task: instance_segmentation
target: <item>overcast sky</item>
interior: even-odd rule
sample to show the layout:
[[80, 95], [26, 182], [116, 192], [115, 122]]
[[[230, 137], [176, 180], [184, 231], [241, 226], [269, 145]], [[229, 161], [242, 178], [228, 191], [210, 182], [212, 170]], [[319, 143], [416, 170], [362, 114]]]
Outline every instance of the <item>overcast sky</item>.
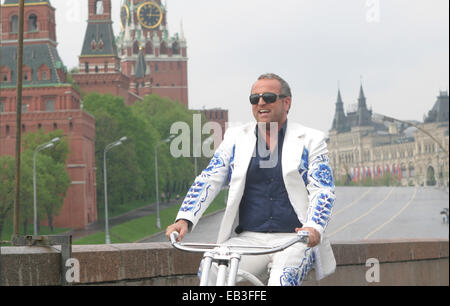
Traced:
[[[339, 83], [346, 111], [357, 101], [361, 79], [363, 84], [368, 104], [374, 111], [402, 119], [422, 120], [424, 115], [433, 105], [440, 90], [449, 90], [449, 0], [277, 0], [167, 0], [169, 30], [171, 35], [180, 31], [180, 25], [182, 21], [188, 49], [189, 108], [207, 108], [220, 107], [229, 110], [229, 120], [235, 122], [247, 122], [253, 120], [248, 99], [251, 86], [259, 74], [270, 72], [278, 73], [292, 86], [293, 103], [289, 119], [326, 132], [331, 128]], [[51, 0], [52, 5], [56, 8], [58, 51], [68, 69], [77, 66], [87, 22], [87, 0]], [[115, 34], [119, 33], [119, 21], [120, 0], [112, 0]]]

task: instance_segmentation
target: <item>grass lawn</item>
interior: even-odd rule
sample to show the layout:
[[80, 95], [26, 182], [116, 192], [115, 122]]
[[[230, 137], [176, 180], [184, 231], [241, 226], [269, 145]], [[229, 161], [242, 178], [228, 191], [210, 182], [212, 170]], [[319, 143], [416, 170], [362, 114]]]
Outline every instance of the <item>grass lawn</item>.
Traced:
[[[154, 234], [164, 231], [167, 226], [173, 223], [179, 210], [179, 205], [173, 205], [175, 206], [160, 210], [160, 217], [161, 229], [156, 228], [156, 215], [154, 214], [132, 220], [127, 222], [110, 228], [111, 243], [129, 243], [134, 242]], [[105, 232], [103, 231], [73, 241], [73, 244], [105, 244]], [[208, 208], [204, 214], [205, 215], [225, 208], [225, 198], [227, 191], [223, 190]]]

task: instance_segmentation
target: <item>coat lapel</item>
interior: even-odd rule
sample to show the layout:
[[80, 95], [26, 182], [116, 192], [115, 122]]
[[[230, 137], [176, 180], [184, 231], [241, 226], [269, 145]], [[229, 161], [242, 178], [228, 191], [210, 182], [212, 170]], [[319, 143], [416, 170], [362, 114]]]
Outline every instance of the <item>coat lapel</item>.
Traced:
[[241, 135], [236, 137], [235, 158], [234, 170], [230, 184], [229, 194], [228, 198], [227, 205], [221, 225], [218, 237], [217, 242], [221, 243], [228, 239], [232, 232], [234, 222], [239, 210], [239, 206], [245, 187], [247, 170], [253, 154], [256, 142], [256, 136], [254, 132], [256, 123], [252, 124], [249, 124], [243, 127]]
[[301, 157], [305, 146], [304, 141], [304, 132], [302, 128], [299, 124], [291, 123], [288, 122], [283, 145], [282, 162], [283, 177], [286, 185], [286, 179], [288, 178], [288, 174], [293, 171], [298, 173], [299, 166], [301, 161]]

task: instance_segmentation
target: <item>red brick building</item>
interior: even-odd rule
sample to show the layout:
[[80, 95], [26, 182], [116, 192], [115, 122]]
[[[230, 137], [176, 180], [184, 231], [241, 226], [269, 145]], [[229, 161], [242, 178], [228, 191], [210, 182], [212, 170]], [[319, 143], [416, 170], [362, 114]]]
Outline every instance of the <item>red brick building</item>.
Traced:
[[76, 82], [84, 92], [110, 93], [122, 97], [128, 105], [148, 94], [156, 94], [180, 102], [188, 108], [187, 61], [187, 48], [183, 33], [170, 37], [167, 25], [167, 12], [160, 0], [149, 1], [141, 0], [124, 0], [121, 9], [121, 24], [122, 30], [117, 38], [114, 36], [111, 18], [111, 0], [88, 0], [89, 16], [84, 42], [79, 60], [78, 73], [73, 76]]
[[[25, 17], [23, 65], [23, 82], [22, 133], [33, 132], [41, 128], [45, 131], [60, 129], [64, 131], [64, 135], [69, 140], [70, 154], [67, 161], [67, 169], [72, 181], [59, 216], [55, 216], [54, 225], [60, 227], [85, 228], [88, 224], [97, 221], [97, 210], [95, 180], [95, 154], [94, 149], [95, 127], [95, 119], [80, 108], [81, 103], [80, 94], [66, 81], [66, 68], [58, 54], [57, 47], [55, 15], [55, 10], [48, 0], [25, 0]], [[0, 58], [0, 155], [14, 155], [15, 151], [16, 121], [16, 94], [18, 27], [18, 17], [19, 11], [18, 0], [6, 0], [1, 7], [0, 21], [2, 30], [1, 35]]]

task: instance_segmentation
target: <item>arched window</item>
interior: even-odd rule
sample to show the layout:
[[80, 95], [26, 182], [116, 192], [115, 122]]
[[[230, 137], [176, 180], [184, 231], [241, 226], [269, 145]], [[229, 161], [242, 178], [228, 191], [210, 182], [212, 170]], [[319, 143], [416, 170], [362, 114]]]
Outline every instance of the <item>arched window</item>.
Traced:
[[165, 42], [162, 42], [160, 48], [160, 54], [168, 54], [168, 51], [167, 46]]
[[139, 45], [137, 41], [136, 40], [133, 44], [133, 54], [138, 54], [139, 52]]
[[105, 13], [104, 12], [103, 0], [96, 0], [95, 3], [95, 12], [97, 15], [101, 15]]
[[28, 18], [28, 31], [31, 32], [38, 31], [38, 22], [37, 24], [38, 19], [36, 15], [35, 14], [31, 14]]
[[174, 42], [172, 46], [173, 54], [175, 55], [179, 55], [180, 53], [180, 47], [178, 43], [176, 41], [175, 44]]
[[150, 55], [148, 54], [153, 54], [153, 47], [151, 42], [150, 41], [146, 43], [145, 48], [145, 54]]
[[13, 15], [11, 18], [10, 23], [10, 27], [11, 33], [17, 33], [18, 31], [18, 17], [17, 15]]

